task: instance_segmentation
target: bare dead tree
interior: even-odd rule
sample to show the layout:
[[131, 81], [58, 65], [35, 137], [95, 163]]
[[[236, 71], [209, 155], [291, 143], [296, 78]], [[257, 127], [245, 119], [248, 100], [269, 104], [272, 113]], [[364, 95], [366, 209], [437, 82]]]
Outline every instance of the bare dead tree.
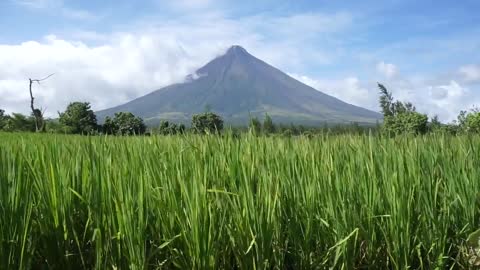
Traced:
[[43, 116], [44, 112], [41, 109], [35, 108], [34, 103], [34, 99], [35, 99], [32, 92], [32, 85], [34, 82], [39, 83], [46, 80], [55, 74], [53, 73], [42, 79], [33, 79], [29, 78], [29, 88], [30, 96], [31, 100], [30, 105], [35, 121], [36, 132], [40, 132], [44, 130], [45, 126], [44, 118]]

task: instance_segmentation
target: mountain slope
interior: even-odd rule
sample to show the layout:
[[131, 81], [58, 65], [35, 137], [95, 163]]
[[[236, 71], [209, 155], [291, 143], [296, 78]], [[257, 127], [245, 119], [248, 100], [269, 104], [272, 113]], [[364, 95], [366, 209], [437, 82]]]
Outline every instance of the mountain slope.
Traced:
[[188, 121], [192, 114], [203, 112], [206, 107], [219, 114], [228, 122], [235, 123], [246, 123], [250, 116], [262, 116], [268, 112], [276, 122], [290, 123], [291, 122], [311, 124], [327, 122], [333, 123], [344, 123], [351, 122], [372, 123], [382, 118], [380, 114], [349, 104], [314, 89], [292, 78], [286, 74], [249, 54], [246, 50], [239, 46], [233, 46], [223, 55], [213, 60], [197, 71], [195, 76], [189, 75], [187, 82], [168, 86], [127, 103], [104, 111], [97, 112], [98, 118], [102, 121], [105, 117], [121, 111], [129, 111], [151, 122], [163, 119], [177, 121]]

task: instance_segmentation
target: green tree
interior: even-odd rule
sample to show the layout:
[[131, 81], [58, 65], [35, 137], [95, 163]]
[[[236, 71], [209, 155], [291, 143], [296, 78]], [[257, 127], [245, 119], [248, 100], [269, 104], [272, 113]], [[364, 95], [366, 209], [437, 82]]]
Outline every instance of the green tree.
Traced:
[[480, 112], [475, 110], [469, 113], [465, 116], [465, 121], [464, 125], [465, 127], [465, 131], [471, 133], [480, 133]]
[[255, 134], [259, 134], [261, 133], [262, 125], [260, 121], [255, 117], [251, 117], [249, 123], [249, 127], [250, 131], [254, 133]]
[[3, 130], [7, 123], [8, 117], [5, 113], [5, 111], [1, 109], [0, 110], [0, 130]]
[[130, 112], [119, 112], [115, 114], [113, 119], [108, 118], [105, 122], [106, 126], [104, 124], [104, 129], [107, 133], [111, 134], [124, 135], [140, 135], [146, 133], [146, 126], [141, 118], [134, 115]]
[[263, 132], [266, 134], [270, 134], [275, 132], [276, 128], [271, 117], [267, 114], [265, 114], [265, 118], [263, 124]]
[[162, 135], [168, 135], [183, 134], [185, 131], [185, 125], [182, 124], [178, 125], [174, 123], [172, 123], [168, 121], [161, 121], [158, 129], [158, 133]]
[[379, 83], [378, 86], [380, 90], [380, 97], [379, 102], [384, 117], [383, 132], [390, 135], [396, 135], [404, 133], [417, 134], [422, 134], [426, 133], [428, 125], [428, 117], [424, 114], [418, 113], [412, 103], [409, 102], [405, 103], [398, 101], [394, 101], [392, 95], [385, 86]]
[[457, 118], [457, 123], [460, 129], [466, 129], [466, 123], [467, 111], [463, 110], [461, 110]]
[[393, 97], [392, 95], [386, 88], [383, 84], [378, 83], [378, 86], [380, 90], [380, 97], [379, 101], [382, 113], [384, 115], [384, 119], [386, 117], [393, 116]]
[[4, 130], [9, 131], [33, 132], [37, 131], [36, 130], [35, 119], [34, 117], [28, 117], [24, 115], [17, 113], [13, 113], [12, 116], [7, 118], [5, 123]]
[[438, 115], [434, 115], [430, 121], [429, 126], [429, 131], [434, 132], [439, 132], [443, 131], [443, 126], [441, 122], [439, 120]]
[[210, 112], [204, 112], [206, 113], [193, 115], [191, 125], [193, 130], [198, 133], [217, 133], [223, 130], [223, 123], [224, 125], [222, 118], [218, 115], [214, 113]]
[[78, 134], [90, 134], [94, 132], [98, 128], [96, 116], [90, 106], [89, 102], [71, 102], [67, 107], [65, 112], [59, 114], [59, 122], [66, 127], [66, 131], [69, 133]]
[[116, 128], [112, 118], [108, 116], [105, 119], [104, 123], [102, 127], [103, 132], [106, 134], [115, 134], [116, 132]]

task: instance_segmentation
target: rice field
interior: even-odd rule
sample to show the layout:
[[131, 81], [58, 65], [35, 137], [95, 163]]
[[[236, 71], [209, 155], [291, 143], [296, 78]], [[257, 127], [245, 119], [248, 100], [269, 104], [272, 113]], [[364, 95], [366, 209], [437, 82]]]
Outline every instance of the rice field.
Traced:
[[475, 261], [471, 254], [477, 250], [467, 243], [468, 235], [480, 228], [480, 137], [429, 136], [391, 139], [369, 136], [323, 136], [312, 138], [255, 137], [250, 135], [235, 136], [99, 137], [0, 133], [0, 269], [471, 269]]

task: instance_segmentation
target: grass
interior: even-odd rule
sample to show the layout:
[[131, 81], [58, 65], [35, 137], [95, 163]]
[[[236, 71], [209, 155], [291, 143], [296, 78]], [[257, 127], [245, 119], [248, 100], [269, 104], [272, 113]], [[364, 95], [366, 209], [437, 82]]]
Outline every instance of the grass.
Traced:
[[0, 269], [329, 269], [461, 269], [470, 267], [464, 254], [468, 235], [479, 228], [480, 200], [480, 137], [426, 137], [389, 139], [364, 136], [346, 136], [307, 138], [208, 136], [136, 137], [127, 138], [23, 134], [2, 134], [0, 145]]

